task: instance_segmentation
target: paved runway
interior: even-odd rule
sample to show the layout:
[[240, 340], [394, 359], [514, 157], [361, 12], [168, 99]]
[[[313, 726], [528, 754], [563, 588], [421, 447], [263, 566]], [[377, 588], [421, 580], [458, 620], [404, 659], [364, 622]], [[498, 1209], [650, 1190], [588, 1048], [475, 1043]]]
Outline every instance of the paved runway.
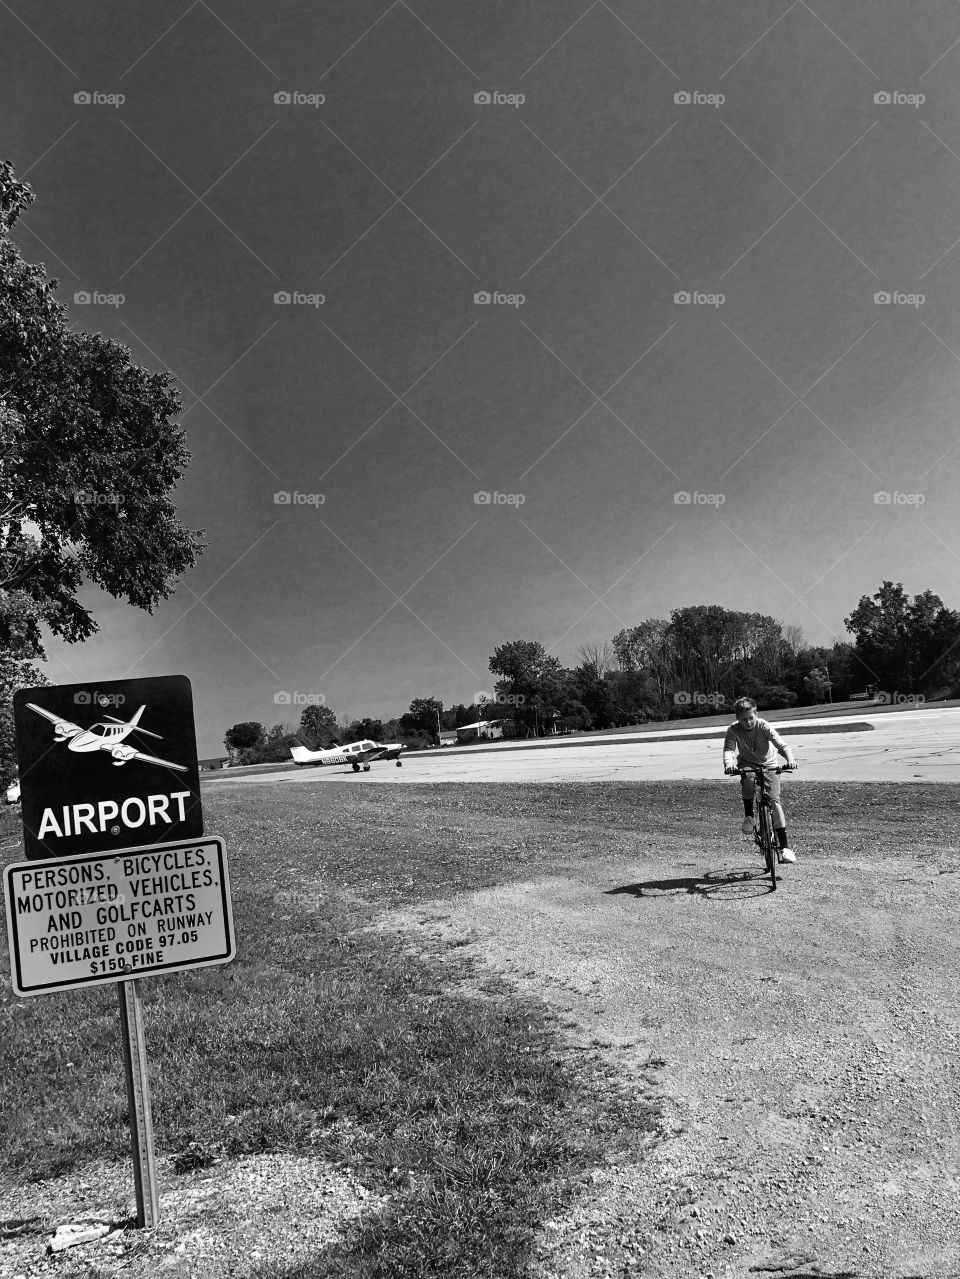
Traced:
[[[370, 772], [356, 774], [349, 768], [302, 768], [294, 772], [267, 770], [231, 778], [228, 772], [203, 775], [205, 787], [267, 782], [299, 783], [305, 781], [349, 780], [353, 783], [533, 782], [692, 779], [722, 778], [722, 741], [715, 736], [717, 728], [675, 730], [667, 740], [664, 733], [609, 736], [592, 741], [577, 737], [499, 748], [495, 745], [473, 750], [442, 749], [406, 756], [400, 769], [393, 762], [373, 763]], [[856, 714], [844, 719], [803, 720], [804, 732], [791, 735], [789, 721], [775, 725], [785, 740], [789, 739], [800, 769], [791, 780], [960, 782], [960, 707], [930, 708], [887, 714]], [[870, 724], [870, 731], [810, 732], [816, 727]]]

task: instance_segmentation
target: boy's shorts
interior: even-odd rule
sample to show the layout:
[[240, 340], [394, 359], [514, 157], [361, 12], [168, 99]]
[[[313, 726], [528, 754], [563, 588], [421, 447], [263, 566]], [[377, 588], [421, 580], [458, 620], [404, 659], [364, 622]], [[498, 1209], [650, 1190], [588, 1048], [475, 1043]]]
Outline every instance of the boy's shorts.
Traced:
[[[765, 769], [767, 784], [767, 791], [772, 802], [779, 802], [780, 796], [780, 790], [781, 776], [770, 769]], [[741, 774], [741, 782], [743, 800], [752, 804], [756, 785], [754, 774]]]

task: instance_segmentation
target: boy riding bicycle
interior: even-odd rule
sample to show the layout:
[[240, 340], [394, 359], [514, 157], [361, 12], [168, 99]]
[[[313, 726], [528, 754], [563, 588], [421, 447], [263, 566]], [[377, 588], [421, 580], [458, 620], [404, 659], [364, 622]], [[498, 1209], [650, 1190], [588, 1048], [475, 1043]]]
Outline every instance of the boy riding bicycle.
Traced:
[[[724, 773], [735, 776], [739, 767], [775, 765], [777, 752], [786, 760], [786, 768], [793, 770], [798, 768], [791, 749], [770, 724], [756, 715], [756, 702], [748, 697], [741, 697], [734, 704], [736, 722], [727, 729], [723, 747]], [[767, 788], [772, 802], [773, 824], [782, 860], [789, 863], [795, 862], [795, 855], [788, 845], [784, 813], [780, 801], [780, 776], [772, 770], [767, 776]], [[752, 774], [741, 774], [742, 794], [745, 816], [742, 826], [742, 834], [749, 835], [753, 830], [753, 811], [756, 782]]]

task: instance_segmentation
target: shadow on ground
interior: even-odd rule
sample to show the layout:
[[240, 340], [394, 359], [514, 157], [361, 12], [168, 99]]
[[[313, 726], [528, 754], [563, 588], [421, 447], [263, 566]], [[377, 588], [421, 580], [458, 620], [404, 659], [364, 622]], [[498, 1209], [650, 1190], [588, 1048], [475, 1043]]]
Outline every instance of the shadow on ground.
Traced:
[[725, 900], [731, 898], [741, 899], [763, 895], [773, 891], [766, 873], [762, 868], [749, 868], [719, 871], [705, 871], [702, 875], [649, 880], [605, 890], [605, 895], [630, 895], [639, 898], [684, 894], [700, 896], [709, 900], [722, 894]]

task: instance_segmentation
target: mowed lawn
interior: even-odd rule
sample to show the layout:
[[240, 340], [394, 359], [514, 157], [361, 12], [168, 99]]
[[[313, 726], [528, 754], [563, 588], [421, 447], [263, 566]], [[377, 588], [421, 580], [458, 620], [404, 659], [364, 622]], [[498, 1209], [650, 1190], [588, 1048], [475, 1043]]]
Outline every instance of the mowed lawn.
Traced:
[[[548, 1009], [487, 974], [474, 974], [480, 995], [452, 988], [470, 972], [465, 960], [410, 950], [409, 940], [364, 930], [383, 910], [524, 878], [573, 873], [586, 860], [663, 855], [665, 869], [694, 849], [735, 866], [742, 858], [737, 787], [727, 782], [374, 787], [353, 779], [315, 784], [212, 785], [204, 797], [206, 830], [226, 839], [239, 953], [232, 965], [142, 980], [157, 1148], [184, 1170], [246, 1153], [280, 1150], [315, 1155], [349, 1166], [374, 1193], [391, 1195], [391, 1205], [302, 1268], [262, 1267], [262, 1276], [522, 1275], [536, 1228], [559, 1212], [591, 1168], [611, 1157], [631, 1159], [657, 1124], [654, 1076], [619, 1081], [599, 1053], [567, 1052], [562, 1028]], [[129, 1140], [113, 986], [19, 1000], [10, 991], [6, 947], [0, 971], [0, 1179], [45, 1178], [96, 1157], [129, 1158]], [[949, 786], [844, 785], [790, 782], [788, 823], [798, 849], [838, 855], [956, 836], [956, 789]], [[0, 813], [5, 862], [17, 859], [18, 811]]]

